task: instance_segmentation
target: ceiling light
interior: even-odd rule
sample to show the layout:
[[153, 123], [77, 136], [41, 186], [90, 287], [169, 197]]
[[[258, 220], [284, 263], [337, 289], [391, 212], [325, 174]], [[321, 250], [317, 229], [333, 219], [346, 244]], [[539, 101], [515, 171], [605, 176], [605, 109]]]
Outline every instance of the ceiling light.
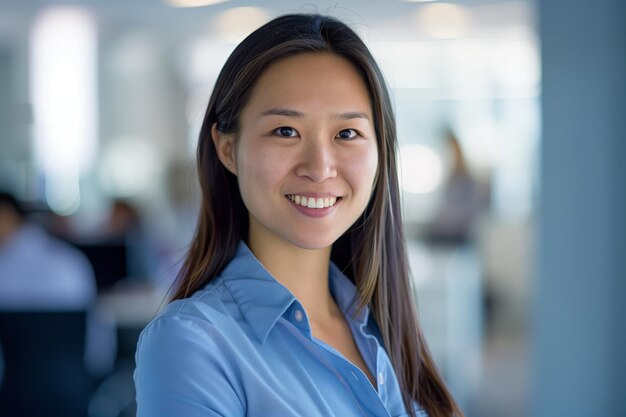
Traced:
[[230, 42], [238, 41], [252, 32], [268, 21], [271, 17], [265, 9], [257, 7], [236, 7], [225, 10], [218, 16], [215, 27], [217, 28], [220, 37], [224, 40]]
[[230, 0], [166, 0], [166, 2], [169, 6], [181, 8], [188, 8], [208, 6], [223, 3]]
[[443, 174], [443, 167], [441, 159], [433, 150], [426, 146], [418, 144], [402, 145], [399, 155], [401, 169], [400, 172], [400, 182], [403, 190], [409, 193], [420, 194], [424, 194], [432, 192], [440, 185]]
[[58, 6], [44, 10], [35, 19], [30, 36], [30, 77], [34, 115], [34, 143], [37, 163], [45, 178], [45, 189], [46, 199], [52, 210], [63, 215], [71, 214], [80, 207], [80, 175], [90, 169], [93, 164], [97, 148], [97, 62], [97, 30], [95, 18], [87, 11], [77, 8]]
[[469, 23], [469, 18], [468, 13], [464, 7], [449, 3], [436, 3], [419, 8], [416, 12], [416, 18], [419, 25], [428, 36], [435, 39], [447, 39], [460, 38], [467, 34]]

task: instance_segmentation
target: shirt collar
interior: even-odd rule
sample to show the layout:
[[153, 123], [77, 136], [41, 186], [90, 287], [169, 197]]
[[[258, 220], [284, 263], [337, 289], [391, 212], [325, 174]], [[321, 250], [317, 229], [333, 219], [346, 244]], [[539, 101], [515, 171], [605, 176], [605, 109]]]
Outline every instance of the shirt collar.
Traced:
[[[261, 342], [264, 343], [269, 333], [279, 319], [297, 299], [291, 292], [271, 275], [254, 255], [246, 244], [242, 240], [238, 246], [234, 257], [226, 267], [221, 274], [221, 278], [240, 308], [243, 315]], [[338, 267], [331, 262], [329, 273], [329, 286], [335, 300], [346, 317], [350, 320], [356, 314], [356, 289], [354, 285], [341, 271]], [[359, 324], [366, 323], [368, 315], [368, 308], [366, 307], [353, 319]]]

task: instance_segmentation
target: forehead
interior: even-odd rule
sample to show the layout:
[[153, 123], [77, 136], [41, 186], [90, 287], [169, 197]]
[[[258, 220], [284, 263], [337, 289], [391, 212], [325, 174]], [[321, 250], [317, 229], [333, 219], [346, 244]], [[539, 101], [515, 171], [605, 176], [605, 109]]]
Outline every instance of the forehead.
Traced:
[[347, 111], [358, 111], [366, 113], [371, 116], [371, 104], [368, 90], [360, 74], [347, 59], [330, 53], [303, 53], [279, 60], [270, 66], [261, 76], [254, 87], [249, 101], [243, 113], [251, 113], [262, 112], [272, 107], [291, 108], [299, 111], [315, 113], [339, 113]]

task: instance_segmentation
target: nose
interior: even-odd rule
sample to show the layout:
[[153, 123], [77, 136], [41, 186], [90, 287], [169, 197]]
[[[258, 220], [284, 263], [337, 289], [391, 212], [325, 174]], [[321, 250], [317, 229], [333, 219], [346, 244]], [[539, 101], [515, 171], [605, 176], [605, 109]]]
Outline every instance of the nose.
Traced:
[[320, 183], [330, 178], [334, 178], [337, 174], [335, 157], [332, 142], [320, 139], [311, 140], [303, 145], [301, 160], [296, 169], [296, 175], [303, 177], [307, 177], [316, 183]]

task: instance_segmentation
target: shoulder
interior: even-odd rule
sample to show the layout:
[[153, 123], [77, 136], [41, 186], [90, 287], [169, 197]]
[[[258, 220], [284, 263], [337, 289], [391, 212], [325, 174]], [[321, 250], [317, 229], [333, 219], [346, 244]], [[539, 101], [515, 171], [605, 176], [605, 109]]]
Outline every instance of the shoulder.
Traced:
[[217, 279], [204, 289], [197, 292], [191, 297], [171, 302], [150, 322], [142, 332], [139, 339], [139, 346], [152, 341], [159, 343], [163, 341], [174, 340], [182, 338], [216, 337], [222, 330], [232, 325], [233, 318], [231, 312], [228, 308], [228, 302], [223, 293], [225, 289], [220, 279]]
[[241, 353], [242, 347], [248, 345], [248, 329], [239, 307], [220, 277], [217, 277], [203, 289], [198, 291], [188, 298], [173, 301], [164, 308], [144, 329], [139, 338], [137, 348], [138, 361], [156, 355], [157, 359], [176, 350], [183, 350], [187, 352], [197, 350], [199, 355], [213, 355], [215, 360], [221, 360], [231, 363], [236, 360]]
[[138, 342], [136, 356], [135, 383], [137, 391], [137, 401], [142, 415], [159, 415], [165, 409], [170, 410], [172, 415], [215, 415], [210, 412], [220, 410], [219, 415], [240, 415], [243, 408], [243, 393], [237, 372], [237, 342], [233, 340], [232, 317], [225, 307], [217, 287], [212, 291], [200, 291], [190, 298], [171, 302], [143, 331]]
[[[221, 336], [222, 328], [214, 318], [218, 316], [218, 311], [210, 306], [205, 306], [189, 300], [180, 300], [172, 303], [145, 327], [138, 339], [136, 359], [139, 370], [144, 363], [151, 367], [159, 366], [164, 361], [175, 363], [184, 368], [193, 366], [192, 357], [219, 353], [224, 346], [224, 340]], [[212, 349], [220, 346], [218, 350]]]

